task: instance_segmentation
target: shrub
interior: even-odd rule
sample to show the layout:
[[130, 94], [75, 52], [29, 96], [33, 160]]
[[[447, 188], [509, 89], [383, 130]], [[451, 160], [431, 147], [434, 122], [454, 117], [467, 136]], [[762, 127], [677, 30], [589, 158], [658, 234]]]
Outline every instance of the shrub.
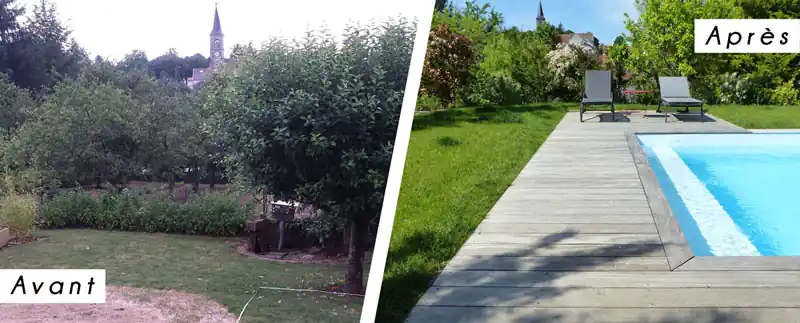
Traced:
[[522, 103], [523, 92], [520, 83], [508, 76], [502, 75], [494, 75], [480, 74], [467, 90], [465, 102], [469, 105], [509, 105]]
[[182, 220], [184, 221], [185, 233], [196, 234], [205, 234], [223, 236], [231, 236], [241, 232], [245, 229], [246, 222], [249, 216], [246, 208], [241, 208], [237, 199], [225, 196], [212, 194], [201, 194], [190, 199], [187, 203], [183, 205], [182, 216]]
[[84, 191], [71, 191], [56, 195], [52, 200], [48, 201], [42, 206], [41, 218], [41, 225], [46, 228], [75, 227], [98, 227], [99, 220], [98, 213], [100, 205], [96, 198], [89, 193]]
[[42, 216], [43, 227], [50, 228], [80, 227], [110, 230], [212, 235], [217, 236], [233, 236], [243, 231], [250, 213], [248, 208], [241, 208], [236, 198], [214, 194], [205, 194], [192, 197], [183, 205], [170, 200], [157, 198], [145, 200], [131, 194], [105, 193], [98, 199], [83, 190], [58, 195], [43, 205]]
[[796, 105], [800, 100], [798, 97], [800, 97], [800, 91], [793, 87], [794, 79], [793, 79], [782, 84], [778, 87], [770, 92], [770, 103], [777, 105]]
[[8, 228], [13, 235], [19, 237], [29, 237], [35, 228], [35, 198], [31, 196], [16, 195], [12, 193], [11, 195], [0, 198], [0, 227]]
[[443, 106], [440, 100], [436, 97], [427, 95], [421, 92], [417, 100], [417, 111], [433, 111], [443, 109]]

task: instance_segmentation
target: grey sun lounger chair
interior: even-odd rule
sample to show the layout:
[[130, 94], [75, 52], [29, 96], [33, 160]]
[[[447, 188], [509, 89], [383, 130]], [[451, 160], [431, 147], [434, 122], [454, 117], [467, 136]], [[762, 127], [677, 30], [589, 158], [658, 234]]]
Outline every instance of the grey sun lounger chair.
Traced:
[[700, 100], [692, 98], [690, 95], [688, 80], [684, 77], [659, 77], [659, 86], [661, 99], [659, 103], [657, 112], [661, 112], [662, 106], [663, 106], [665, 117], [665, 123], [668, 120], [667, 110], [672, 107], [686, 107], [685, 112], [689, 112], [689, 107], [699, 107], [701, 122], [704, 122], [704, 102]]
[[594, 70], [586, 70], [585, 83], [580, 108], [580, 121], [583, 122], [583, 115], [588, 107], [603, 105], [601, 106], [610, 106], [612, 115], [612, 121], [615, 121], [615, 107], [613, 102], [612, 89], [612, 80], [610, 71]]

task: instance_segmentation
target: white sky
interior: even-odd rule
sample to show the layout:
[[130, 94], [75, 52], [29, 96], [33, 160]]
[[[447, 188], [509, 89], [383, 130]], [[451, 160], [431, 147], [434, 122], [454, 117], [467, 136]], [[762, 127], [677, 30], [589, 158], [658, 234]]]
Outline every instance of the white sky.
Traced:
[[[234, 44], [252, 42], [257, 45], [272, 36], [280, 36], [289, 38], [302, 36], [308, 27], [327, 26], [334, 35], [338, 35], [349, 20], [366, 22], [372, 19], [379, 20], [400, 16], [411, 18], [422, 16], [425, 10], [432, 10], [434, 0], [292, 0], [286, 1], [246, 0], [50, 0], [56, 4], [60, 18], [73, 32], [72, 36], [88, 51], [91, 58], [97, 55], [118, 60], [135, 49], [143, 50], [152, 59], [166, 53], [169, 48], [175, 48], [181, 56], [188, 56], [198, 53], [209, 57], [209, 34], [213, 25], [214, 4], [218, 2], [222, 30], [225, 35], [226, 58]], [[39, 0], [22, 0], [18, 2], [29, 6]]]

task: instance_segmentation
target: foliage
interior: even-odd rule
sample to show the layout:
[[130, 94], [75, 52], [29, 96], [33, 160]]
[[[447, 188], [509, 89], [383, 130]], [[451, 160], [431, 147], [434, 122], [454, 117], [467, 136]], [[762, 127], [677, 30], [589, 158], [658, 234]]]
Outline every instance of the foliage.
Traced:
[[613, 92], [616, 100], [621, 95], [621, 91], [627, 88], [628, 82], [626, 78], [628, 60], [630, 56], [630, 50], [627, 41], [622, 34], [615, 39], [613, 46], [609, 47], [609, 65], [614, 81], [615, 88]]
[[324, 212], [320, 212], [317, 216], [295, 220], [296, 221], [291, 222], [291, 226], [300, 228], [306, 237], [308, 239], [317, 240], [316, 243], [323, 244], [326, 239], [331, 239], [341, 237], [348, 225], [347, 221], [344, 218], [331, 216], [330, 214]]
[[629, 68], [636, 73], [645, 74], [653, 78], [659, 75], [678, 75], [693, 76], [697, 74], [706, 75], [715, 73], [724, 59], [724, 55], [694, 55], [694, 36], [693, 27], [694, 19], [715, 19], [738, 18], [742, 17], [742, 12], [733, 0], [707, 1], [700, 0], [672, 1], [636, 0], [635, 5], [639, 13], [638, 19], [634, 21], [626, 14], [626, 27], [630, 33], [631, 48]]
[[470, 41], [466, 36], [451, 32], [448, 26], [443, 24], [431, 31], [425, 61], [421, 83], [421, 87], [425, 94], [437, 97], [443, 105], [448, 106], [456, 101], [456, 95], [459, 88], [466, 84], [470, 70], [474, 62], [474, 57]]
[[59, 81], [79, 73], [81, 65], [86, 59], [86, 54], [71, 37], [71, 31], [62, 25], [56, 11], [55, 5], [48, 0], [42, 0], [33, 6], [29, 16], [23, 23], [18, 23], [25, 13], [24, 8], [11, 1], [0, 2], [0, 10], [3, 16], [0, 25], [0, 56], [0, 73], [6, 73], [14, 83], [20, 87], [39, 92], [46, 92]]
[[476, 53], [480, 53], [484, 45], [494, 36], [502, 32], [503, 16], [492, 8], [489, 3], [479, 5], [476, 0], [471, 0], [466, 2], [464, 8], [458, 8], [451, 2], [444, 11], [435, 13], [431, 25], [433, 29], [438, 28], [442, 25], [447, 25], [448, 30], [459, 35], [465, 35], [471, 43]]
[[0, 74], [0, 134], [8, 135], [17, 129], [26, 119], [31, 110], [36, 103], [28, 90], [22, 89], [13, 84], [6, 74]]
[[211, 235], [216, 236], [233, 236], [242, 232], [250, 213], [245, 209], [240, 207], [237, 199], [219, 195], [203, 194], [192, 197], [185, 205], [163, 199], [143, 199], [127, 192], [121, 193], [112, 192], [103, 194], [98, 199], [88, 192], [74, 191], [57, 195], [42, 206], [42, 227], [50, 228], [80, 227], [111, 230]]
[[573, 44], [560, 44], [557, 49], [548, 53], [547, 57], [549, 61], [548, 67], [553, 76], [548, 88], [554, 97], [571, 102], [575, 102], [580, 100], [580, 93], [583, 86], [583, 78], [586, 70], [592, 69], [597, 63], [597, 51], [591, 47]]
[[12, 191], [7, 195], [0, 196], [0, 228], [8, 228], [12, 235], [19, 237], [25, 237], [30, 236], [36, 226], [35, 211], [35, 197], [28, 195], [18, 195]]
[[773, 104], [782, 105], [795, 105], [800, 103], [800, 91], [795, 86], [794, 77], [792, 79], [779, 86], [770, 92], [770, 100]]
[[720, 103], [727, 104], [731, 104], [733, 103], [740, 104], [744, 102], [751, 102], [756, 101], [751, 97], [753, 90], [753, 85], [748, 75], [740, 76], [736, 73], [725, 73], [727, 74], [720, 75], [717, 83], [719, 84], [718, 89], [718, 95]]
[[[548, 23], [539, 24], [533, 32], [534, 36], [538, 41], [547, 46], [549, 50], [555, 49], [559, 41], [559, 32], [558, 28]], [[513, 30], [516, 27], [512, 27]]]
[[437, 97], [426, 95], [428, 94], [420, 93], [417, 98], [417, 102], [416, 107], [418, 111], [432, 111], [440, 109], [442, 106], [441, 101]]
[[482, 73], [476, 77], [476, 80], [472, 82], [467, 90], [468, 94], [465, 99], [465, 103], [470, 106], [493, 105], [502, 105], [519, 104], [523, 103], [523, 92], [521, 84], [511, 77], [503, 74], [494, 74]]
[[252, 55], [242, 60], [235, 75], [223, 75], [211, 84], [216, 97], [213, 103], [217, 110], [212, 130], [226, 156], [225, 162], [233, 176], [244, 179], [250, 188], [262, 188], [275, 195], [276, 199], [298, 201], [350, 221], [353, 231], [346, 290], [360, 293], [363, 287], [361, 261], [363, 254], [363, 240], [369, 223], [380, 211], [410, 58], [413, 29], [407, 21], [400, 20], [366, 28], [353, 26], [347, 30], [340, 48], [327, 33], [312, 32], [295, 44], [277, 38], [266, 43]]
[[[510, 78], [520, 86], [520, 94], [519, 103], [533, 103], [546, 101], [548, 97], [547, 86], [550, 81], [551, 76], [548, 66], [548, 46], [539, 40], [534, 32], [521, 32], [511, 29], [496, 37], [487, 45], [483, 52], [484, 60], [480, 63], [479, 73], [484, 73], [495, 76], [502, 75]], [[516, 100], [507, 100], [509, 105]]]

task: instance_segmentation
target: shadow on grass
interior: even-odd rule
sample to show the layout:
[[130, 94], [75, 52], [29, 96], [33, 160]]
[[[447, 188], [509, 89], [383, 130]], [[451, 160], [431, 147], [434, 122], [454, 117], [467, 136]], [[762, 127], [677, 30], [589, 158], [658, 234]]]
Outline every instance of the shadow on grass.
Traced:
[[438, 127], [459, 127], [461, 123], [467, 122], [478, 123], [482, 122], [495, 123], [521, 123], [525, 121], [521, 114], [530, 113], [542, 118], [551, 119], [555, 116], [549, 112], [562, 111], [567, 112], [569, 105], [565, 104], [537, 104], [533, 105], [507, 106], [488, 106], [465, 108], [458, 108], [422, 114], [415, 117], [412, 130], [421, 130]]
[[[566, 286], [557, 282], [561, 278], [583, 271], [601, 270], [625, 264], [627, 258], [652, 256], [664, 248], [658, 240], [644, 240], [632, 243], [608, 245], [589, 250], [560, 253], [550, 249], [577, 235], [576, 231], [569, 230], [547, 236], [536, 243], [501, 254], [485, 253], [475, 249], [468, 254], [461, 255], [452, 272], [443, 272], [424, 298], [418, 299], [431, 284], [437, 273], [431, 272], [414, 272], [384, 280], [383, 290], [392, 292], [392, 304], [385, 303], [390, 298], [382, 293], [378, 313], [380, 322], [402, 322], [407, 318], [409, 323], [428, 322], [596, 322], [608, 318], [586, 306], [578, 309], [560, 309], [548, 308], [545, 304], [570, 292], [592, 290], [586, 286]], [[714, 309], [703, 310], [670, 311], [629, 318], [628, 322], [688, 323], [750, 322], [754, 319], [744, 312]], [[432, 233], [412, 237], [413, 244], [396, 252], [394, 257], [407, 257], [415, 252], [423, 252], [435, 243]], [[447, 287], [462, 287], [456, 293]], [[414, 308], [419, 299], [421, 306]]]
[[449, 136], [442, 136], [444, 137], [439, 137], [438, 140], [439, 144], [444, 147], [451, 147], [460, 145], [461, 143], [459, 140], [453, 137]]

